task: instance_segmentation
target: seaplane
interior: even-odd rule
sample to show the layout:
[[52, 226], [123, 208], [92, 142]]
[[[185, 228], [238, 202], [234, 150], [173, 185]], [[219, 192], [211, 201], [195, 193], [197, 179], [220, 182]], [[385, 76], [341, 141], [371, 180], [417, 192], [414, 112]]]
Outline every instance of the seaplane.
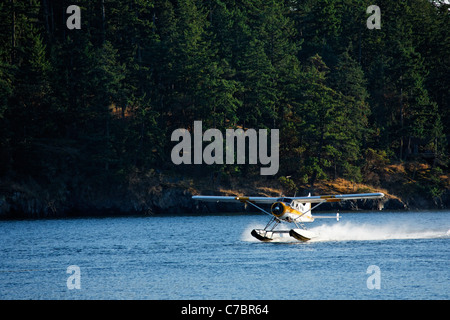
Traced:
[[[297, 240], [305, 242], [318, 237], [318, 235], [305, 227], [304, 223], [314, 222], [315, 219], [327, 219], [331, 218], [339, 221], [340, 217], [338, 212], [335, 216], [313, 216], [311, 212], [324, 203], [364, 199], [379, 199], [384, 197], [384, 193], [362, 193], [358, 194], [330, 195], [307, 196], [297, 197], [273, 197], [219, 196], [204, 196], [202, 195], [192, 196], [193, 200], [208, 202], [239, 202], [253, 206], [262, 212], [272, 217], [271, 218], [264, 229], [253, 229], [250, 234], [257, 239], [264, 242], [268, 242], [289, 236]], [[295, 228], [287, 230], [282, 229], [274, 230], [282, 223], [287, 223], [294, 224]], [[270, 212], [266, 210], [257, 204], [261, 204], [270, 205]]]

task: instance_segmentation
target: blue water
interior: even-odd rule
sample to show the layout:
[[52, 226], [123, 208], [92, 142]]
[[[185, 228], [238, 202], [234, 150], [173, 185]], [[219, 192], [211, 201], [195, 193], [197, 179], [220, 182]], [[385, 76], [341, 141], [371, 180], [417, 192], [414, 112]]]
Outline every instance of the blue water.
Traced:
[[[307, 227], [320, 235], [317, 240], [305, 243], [288, 240], [274, 243], [262, 243], [251, 237], [250, 232], [254, 227], [264, 227], [268, 217], [264, 215], [240, 214], [198, 216], [157, 216], [14, 221], [0, 221], [0, 299], [274, 299], [450, 299], [450, 212], [435, 212], [382, 212], [344, 213], [340, 222], [332, 220], [318, 220]], [[76, 275], [81, 288], [69, 289], [68, 278]], [[80, 274], [67, 273], [67, 268], [74, 265], [79, 268]], [[370, 266], [376, 266], [377, 272], [371, 271]]]

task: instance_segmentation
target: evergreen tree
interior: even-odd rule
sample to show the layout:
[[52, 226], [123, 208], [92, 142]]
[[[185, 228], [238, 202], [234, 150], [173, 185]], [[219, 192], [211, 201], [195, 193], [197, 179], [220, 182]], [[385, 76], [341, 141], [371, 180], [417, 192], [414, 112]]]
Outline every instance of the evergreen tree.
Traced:
[[337, 128], [339, 144], [334, 147], [339, 151], [339, 156], [334, 158], [335, 172], [335, 178], [337, 174], [337, 165], [341, 168], [353, 168], [358, 165], [357, 161], [361, 158], [361, 149], [368, 138], [369, 133], [368, 122], [368, 117], [370, 113], [369, 103], [367, 103], [368, 93], [366, 87], [366, 80], [363, 72], [360, 66], [350, 55], [351, 47], [339, 56], [337, 65], [334, 71], [330, 76], [330, 86], [340, 93], [340, 99], [342, 103], [342, 107], [338, 111], [339, 117], [336, 117], [335, 127]]
[[[290, 188], [298, 182], [314, 186], [321, 180], [340, 177], [358, 181], [372, 170], [362, 156], [378, 155], [384, 165], [390, 161], [427, 161], [434, 166], [430, 182], [447, 169], [449, 148], [449, 38], [446, 31], [449, 25], [449, 5], [442, 1], [414, 0], [377, 2], [381, 10], [381, 29], [366, 28], [368, 0], [296, 0], [276, 1], [250, 0], [154, 0], [81, 0], [76, 3], [81, 9], [81, 29], [71, 30], [66, 27], [68, 0], [17, 1], [0, 2], [0, 168], [0, 175], [36, 179], [56, 190], [65, 190], [65, 185], [76, 189], [86, 176], [100, 182], [124, 176], [133, 171], [170, 170], [171, 132], [179, 128], [192, 129], [193, 121], [202, 120], [204, 128], [271, 128], [280, 129], [280, 175], [291, 175]], [[252, 176], [252, 168], [216, 166], [210, 170]], [[381, 174], [371, 180], [381, 184]], [[62, 178], [53, 185], [53, 176]], [[433, 195], [442, 194], [434, 188]]]
[[316, 181], [327, 177], [327, 169], [332, 168], [332, 159], [340, 156], [339, 151], [336, 147], [337, 143], [341, 138], [340, 134], [341, 130], [335, 126], [336, 122], [336, 118], [340, 117], [339, 112], [342, 107], [338, 93], [327, 85], [327, 76], [329, 69], [318, 54], [311, 58], [304, 74], [301, 101], [297, 112], [303, 119], [298, 131], [301, 136], [300, 143], [304, 148], [304, 165], [300, 169], [300, 176], [307, 176], [312, 188]]

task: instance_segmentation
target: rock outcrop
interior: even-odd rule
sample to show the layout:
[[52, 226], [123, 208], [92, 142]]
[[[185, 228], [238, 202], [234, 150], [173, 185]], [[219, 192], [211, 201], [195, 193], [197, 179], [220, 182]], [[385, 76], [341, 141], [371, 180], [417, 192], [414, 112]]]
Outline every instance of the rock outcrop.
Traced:
[[[229, 194], [204, 190], [197, 190], [184, 184], [164, 183], [153, 181], [140, 181], [127, 186], [119, 185], [95, 189], [90, 186], [86, 185], [78, 190], [62, 189], [53, 194], [42, 191], [42, 188], [17, 188], [10, 190], [4, 188], [0, 189], [0, 218], [7, 219], [64, 217], [73, 216], [102, 216], [125, 215], [136, 215], [197, 213], [201, 214], [252, 211], [257, 211], [251, 206], [246, 206], [240, 203], [203, 203], [192, 200], [192, 194], [203, 194], [228, 195]], [[317, 210], [323, 211], [332, 210], [348, 211], [353, 210], [397, 210], [420, 209], [438, 209], [450, 207], [450, 193], [447, 191], [438, 202], [415, 195], [405, 199], [389, 196], [382, 199], [373, 199], [322, 204]], [[254, 193], [253, 196], [262, 196], [267, 195]]]

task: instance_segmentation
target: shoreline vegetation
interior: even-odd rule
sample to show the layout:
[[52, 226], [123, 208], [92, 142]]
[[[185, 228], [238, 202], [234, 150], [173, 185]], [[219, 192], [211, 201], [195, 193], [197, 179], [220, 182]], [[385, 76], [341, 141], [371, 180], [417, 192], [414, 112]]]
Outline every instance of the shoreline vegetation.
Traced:
[[[37, 218], [85, 215], [142, 214], [243, 211], [242, 205], [198, 204], [190, 199], [193, 194], [240, 195], [308, 195], [382, 191], [387, 199], [332, 205], [342, 209], [433, 209], [450, 208], [450, 76], [449, 1], [439, 0], [377, 1], [378, 13], [370, 13], [373, 2], [368, 0], [307, 0], [303, 1], [223, 0], [78, 0], [76, 5], [67, 0], [0, 1], [0, 198], [0, 219]], [[259, 164], [251, 164], [249, 155], [246, 164], [217, 161], [222, 147], [214, 148], [214, 159], [211, 146], [228, 129], [277, 133], [274, 167], [273, 175], [262, 176], [259, 169], [268, 169], [259, 152]], [[209, 153], [207, 158], [178, 147], [172, 133], [195, 134], [195, 121], [201, 121], [203, 133], [215, 131], [214, 141], [200, 141]], [[249, 154], [257, 149], [254, 144], [246, 146]], [[376, 20], [376, 28], [369, 27], [372, 18]], [[181, 157], [189, 160], [178, 165]], [[174, 162], [172, 152], [180, 157]]]
[[[380, 170], [377, 178], [378, 187], [363, 182], [357, 183], [341, 178], [317, 183], [314, 188], [296, 183], [288, 177], [259, 177], [241, 178], [211, 174], [207, 176], [187, 177], [179, 175], [167, 175], [151, 170], [147, 173], [135, 172], [127, 177], [126, 183], [119, 183], [116, 178], [112, 181], [101, 181], [97, 179], [80, 181], [79, 187], [69, 186], [78, 179], [67, 178], [68, 184], [61, 181], [55, 181], [46, 187], [30, 179], [27, 184], [0, 180], [0, 219], [52, 218], [98, 216], [173, 214], [242, 212], [254, 210], [240, 203], [200, 203], [192, 200], [190, 196], [199, 194], [208, 195], [287, 196], [302, 195], [359, 193], [372, 192], [382, 192], [386, 195], [384, 199], [350, 201], [339, 203], [327, 203], [318, 208], [317, 211], [338, 210], [346, 211], [369, 210], [433, 210], [450, 208], [450, 178], [442, 174], [439, 181], [447, 187], [440, 197], [433, 197], [431, 190], [434, 182], [427, 177], [427, 171], [432, 169], [431, 166], [424, 166], [411, 172], [412, 167], [407, 164], [392, 164]], [[415, 179], [410, 178], [414, 173]]]

